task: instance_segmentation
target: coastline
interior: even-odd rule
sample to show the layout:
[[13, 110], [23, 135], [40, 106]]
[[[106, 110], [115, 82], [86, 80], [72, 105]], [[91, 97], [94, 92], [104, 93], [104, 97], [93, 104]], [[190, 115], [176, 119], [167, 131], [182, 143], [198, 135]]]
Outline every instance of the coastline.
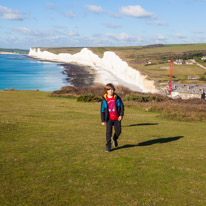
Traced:
[[6, 52], [0, 51], [0, 54], [9, 54], [22, 55], [20, 53], [12, 52]]
[[138, 71], [129, 66], [129, 65], [113, 52], [109, 51], [105, 52], [102, 58], [95, 54], [87, 48], [83, 48], [79, 53], [73, 54], [65, 53], [55, 54], [47, 51], [43, 51], [39, 48], [30, 48], [28, 56], [38, 59], [54, 62], [61, 62], [64, 64], [73, 64], [82, 65], [88, 67], [96, 71], [95, 79], [91, 81], [98, 83], [105, 84], [112, 81], [114, 85], [121, 85], [126, 87], [132, 90], [146, 93], [150, 92], [151, 93], [157, 93], [158, 91], [155, 86], [153, 81], [147, 79], [147, 76], [143, 75]]
[[55, 63], [63, 67], [64, 69], [61, 73], [68, 76], [64, 79], [68, 82], [68, 86], [81, 87], [85, 87], [94, 85], [95, 81], [96, 71], [91, 67], [74, 63], [66, 63], [62, 61], [54, 60], [49, 60], [38, 58], [30, 57], [32, 56], [26, 55], [30, 58], [34, 60], [44, 62], [48, 62]]

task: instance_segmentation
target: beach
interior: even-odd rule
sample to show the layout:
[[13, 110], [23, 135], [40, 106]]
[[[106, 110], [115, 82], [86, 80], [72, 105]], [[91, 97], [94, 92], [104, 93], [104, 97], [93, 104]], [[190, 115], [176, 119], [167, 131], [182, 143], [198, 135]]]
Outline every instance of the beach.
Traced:
[[75, 64], [59, 64], [64, 67], [64, 71], [62, 73], [68, 76], [66, 78], [67, 82], [73, 86], [77, 87], [81, 87], [90, 86], [94, 84], [94, 83], [96, 72], [95, 70], [87, 66], [83, 66]]
[[0, 50], [0, 54], [16, 54], [18, 53], [6, 52], [1, 52]]

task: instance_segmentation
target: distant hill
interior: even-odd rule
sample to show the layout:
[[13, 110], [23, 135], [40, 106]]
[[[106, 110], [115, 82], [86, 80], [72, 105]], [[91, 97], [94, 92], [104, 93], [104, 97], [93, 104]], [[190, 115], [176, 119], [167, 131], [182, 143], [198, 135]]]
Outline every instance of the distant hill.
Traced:
[[15, 53], [24, 54], [28, 54], [29, 52], [29, 50], [17, 49], [10, 49], [0, 48], [0, 52], [8, 52]]
[[[129, 59], [130, 58], [134, 60], [135, 59], [142, 59], [143, 57], [151, 60], [154, 59], [156, 60], [158, 56], [158, 59], [163, 60], [168, 58], [173, 54], [174, 56], [183, 57], [188, 54], [193, 54], [197, 52], [202, 52], [204, 56], [205, 54], [206, 56], [206, 42], [201, 44], [158, 44], [142, 46], [136, 46], [114, 47], [86, 47], [88, 48], [101, 57], [102, 57], [103, 53], [107, 51], [113, 51]], [[73, 54], [78, 52], [84, 47], [42, 47], [40, 48], [43, 52], [45, 50], [56, 54], [63, 53], [68, 53]]]

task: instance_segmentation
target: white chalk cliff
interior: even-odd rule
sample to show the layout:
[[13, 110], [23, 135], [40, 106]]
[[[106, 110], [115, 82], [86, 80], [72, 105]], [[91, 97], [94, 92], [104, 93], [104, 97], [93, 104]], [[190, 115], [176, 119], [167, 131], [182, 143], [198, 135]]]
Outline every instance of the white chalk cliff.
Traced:
[[41, 51], [40, 48], [31, 48], [29, 54], [30, 57], [46, 60], [61, 62], [66, 63], [74, 63], [82, 65], [90, 66], [92, 68], [96, 70], [95, 82], [104, 84], [111, 83], [115, 85], [121, 85], [129, 88], [135, 91], [146, 92], [146, 93], [150, 92], [153, 93], [158, 92], [154, 85], [153, 81], [146, 79], [146, 76], [140, 74], [140, 72], [132, 68], [124, 61], [118, 56], [113, 52], [108, 51], [104, 53], [103, 58], [101, 58], [86, 48], [84, 48], [78, 53], [72, 55], [67, 53], [61, 53], [57, 55], [46, 51]]

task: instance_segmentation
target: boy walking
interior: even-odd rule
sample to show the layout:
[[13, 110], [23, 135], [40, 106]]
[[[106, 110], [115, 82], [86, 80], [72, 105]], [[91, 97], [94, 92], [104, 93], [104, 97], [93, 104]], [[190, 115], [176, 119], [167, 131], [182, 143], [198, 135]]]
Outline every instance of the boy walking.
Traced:
[[[113, 84], [110, 83], [105, 86], [105, 93], [102, 99], [101, 108], [101, 117], [102, 125], [106, 125], [106, 151], [109, 152], [111, 151], [111, 139], [112, 139], [114, 147], [116, 147], [118, 146], [118, 142], [117, 140], [121, 133], [121, 121], [124, 115], [124, 105], [121, 99], [115, 92], [115, 88]], [[112, 138], [112, 129], [114, 125], [115, 132]]]

